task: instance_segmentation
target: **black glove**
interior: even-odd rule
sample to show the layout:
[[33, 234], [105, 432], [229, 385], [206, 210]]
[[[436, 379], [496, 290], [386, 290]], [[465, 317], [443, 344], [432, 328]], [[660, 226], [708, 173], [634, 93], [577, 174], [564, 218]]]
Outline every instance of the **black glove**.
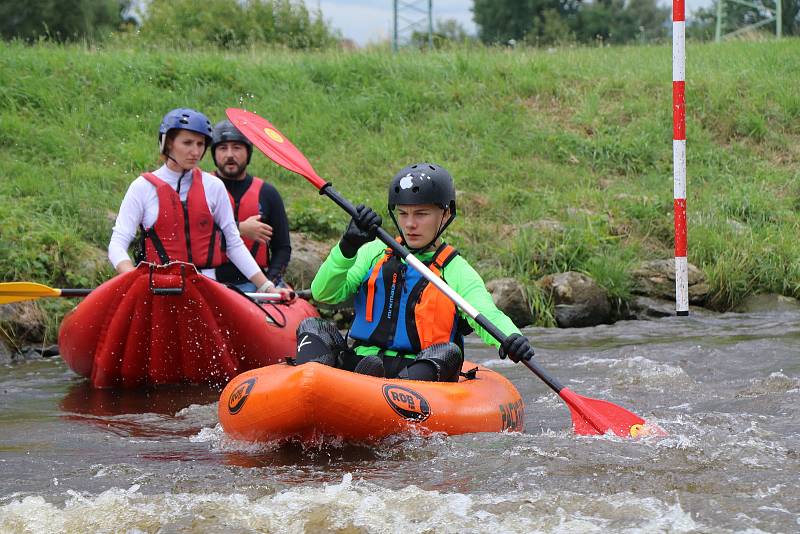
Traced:
[[354, 258], [358, 249], [363, 245], [374, 240], [376, 236], [377, 228], [382, 224], [382, 218], [370, 208], [366, 207], [362, 204], [356, 207], [357, 217], [353, 217], [350, 221], [340, 241], [340, 249], [345, 258]]
[[533, 358], [534, 354], [534, 350], [531, 346], [529, 340], [524, 336], [515, 333], [507, 337], [503, 342], [499, 351], [500, 358], [505, 359], [507, 355], [513, 362], [517, 363], [523, 360], [527, 361]]

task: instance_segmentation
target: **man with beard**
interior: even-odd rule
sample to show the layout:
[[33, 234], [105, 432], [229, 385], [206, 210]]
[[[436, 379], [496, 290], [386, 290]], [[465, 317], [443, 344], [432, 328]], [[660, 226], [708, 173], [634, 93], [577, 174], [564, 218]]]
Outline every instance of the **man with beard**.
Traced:
[[[223, 120], [215, 125], [212, 131], [211, 154], [217, 169], [215, 173], [222, 181], [227, 189], [233, 208], [234, 217], [245, 244], [268, 279], [280, 287], [284, 287], [283, 275], [291, 257], [291, 247], [288, 222], [282, 198], [274, 186], [246, 172], [254, 150], [252, 144], [229, 120]], [[256, 289], [232, 262], [226, 261], [216, 269], [216, 279], [224, 284], [233, 285], [246, 292]]]

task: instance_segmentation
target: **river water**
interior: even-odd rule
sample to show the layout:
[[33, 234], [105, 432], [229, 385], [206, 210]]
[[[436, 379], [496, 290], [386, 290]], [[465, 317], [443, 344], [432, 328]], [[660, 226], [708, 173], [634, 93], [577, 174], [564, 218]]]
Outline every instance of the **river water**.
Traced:
[[608, 436], [583, 437], [572, 434], [567, 406], [525, 367], [500, 360], [476, 338], [468, 339], [468, 358], [495, 368], [511, 379], [526, 401], [525, 432], [395, 440], [374, 448], [347, 446], [308, 450], [241, 443], [226, 438], [217, 422], [217, 391], [200, 388], [174, 388], [143, 392], [108, 392], [92, 390], [56, 358], [21, 361], [0, 368], [0, 533], [158, 532], [162, 533], [327, 532], [493, 532], [800, 532], [800, 311], [741, 314], [705, 315], [617, 324], [583, 329], [526, 329], [546, 370], [577, 393], [614, 402], [662, 426], [670, 435], [635, 441]]

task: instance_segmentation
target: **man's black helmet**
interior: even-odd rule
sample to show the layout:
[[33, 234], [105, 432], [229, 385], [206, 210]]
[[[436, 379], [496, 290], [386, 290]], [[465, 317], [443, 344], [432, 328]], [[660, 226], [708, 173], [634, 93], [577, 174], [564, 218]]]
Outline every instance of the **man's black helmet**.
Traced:
[[247, 164], [249, 165], [252, 156], [253, 146], [249, 139], [242, 134], [233, 124], [230, 120], [224, 120], [217, 123], [212, 130], [211, 145], [212, 157], [216, 166], [218, 166], [216, 159], [215, 150], [219, 144], [227, 142], [238, 142], [245, 145], [248, 153]]
[[430, 163], [416, 163], [405, 167], [396, 174], [390, 183], [388, 197], [388, 204], [390, 212], [398, 205], [436, 204], [444, 209], [450, 208], [451, 216], [455, 218], [456, 210], [456, 200], [454, 182], [449, 172], [441, 166]]

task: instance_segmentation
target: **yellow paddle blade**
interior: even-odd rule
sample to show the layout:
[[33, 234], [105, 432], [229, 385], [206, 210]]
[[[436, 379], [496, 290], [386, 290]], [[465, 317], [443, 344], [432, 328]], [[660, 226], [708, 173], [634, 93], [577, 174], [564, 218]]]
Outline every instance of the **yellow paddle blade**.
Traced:
[[49, 287], [41, 284], [30, 282], [6, 282], [0, 284], [0, 304], [4, 304], [21, 301], [30, 300], [46, 297], [57, 297], [61, 295], [61, 290]]

